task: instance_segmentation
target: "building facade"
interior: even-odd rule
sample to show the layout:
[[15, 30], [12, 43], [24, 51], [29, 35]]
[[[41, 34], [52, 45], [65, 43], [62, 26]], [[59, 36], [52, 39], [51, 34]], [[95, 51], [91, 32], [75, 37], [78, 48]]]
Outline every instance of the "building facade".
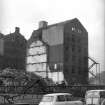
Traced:
[[2, 67], [3, 58], [4, 52], [4, 36], [1, 32], [0, 35], [0, 70]]
[[[65, 81], [69, 84], [87, 84], [88, 80], [88, 33], [86, 30], [77, 18], [63, 22], [51, 25], [47, 25], [47, 22], [43, 21], [40, 22], [38, 30], [33, 31], [32, 35], [28, 42], [29, 43], [28, 45], [27, 52], [29, 52], [30, 48], [31, 47], [33, 43], [37, 45], [36, 41], [41, 41], [45, 43], [45, 49], [46, 49], [44, 53], [46, 52], [46, 59], [44, 60], [46, 63], [43, 74], [45, 73], [47, 77], [51, 78], [55, 81], [57, 82], [60, 81]], [[33, 58], [34, 56], [30, 59], [30, 62], [28, 62], [29, 57], [27, 54], [26, 62], [27, 68], [26, 66], [27, 71], [33, 71], [36, 73], [37, 70], [36, 65], [34, 69], [30, 70], [28, 67], [29, 64], [31, 68], [35, 63], [36, 61], [36, 57], [35, 59]], [[42, 59], [44, 59], [44, 57], [39, 54], [40, 58], [38, 62], [37, 63], [41, 64], [43, 63]], [[34, 55], [36, 54], [37, 50], [34, 50]], [[45, 75], [41, 75], [41, 73], [39, 73], [41, 77], [42, 76], [43, 77]], [[43, 70], [41, 69], [38, 71], [40, 72]], [[31, 61], [34, 59], [34, 63]]]
[[27, 53], [27, 65], [26, 66], [28, 67], [26, 67], [28, 71], [34, 72], [35, 70], [35, 74], [40, 75], [38, 76], [42, 76], [42, 74], [45, 79], [47, 75], [47, 73], [43, 73], [46, 71], [47, 61], [47, 48], [46, 50], [47, 46], [46, 45], [43, 41], [37, 40], [33, 42], [29, 47]]
[[4, 36], [1, 32], [0, 34], [0, 56], [3, 56], [4, 52]]
[[27, 40], [23, 37], [24, 36], [20, 34], [20, 30], [17, 26], [15, 29], [15, 32], [11, 33], [7, 35], [4, 35], [3, 40], [3, 54], [1, 67], [2, 69], [9, 68], [14, 69], [18, 69], [22, 70], [21, 69], [25, 70], [25, 66], [26, 62], [25, 63], [26, 57], [26, 52]]

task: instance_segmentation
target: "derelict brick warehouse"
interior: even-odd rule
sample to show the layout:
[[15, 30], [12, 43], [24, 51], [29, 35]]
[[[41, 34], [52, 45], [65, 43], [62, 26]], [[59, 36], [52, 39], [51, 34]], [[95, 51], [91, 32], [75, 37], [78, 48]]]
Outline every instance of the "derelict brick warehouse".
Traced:
[[28, 42], [27, 57], [27, 68], [26, 66], [27, 71], [32, 71], [41, 76], [45, 78], [46, 77], [52, 78], [55, 82], [59, 82], [64, 80], [69, 84], [76, 84], [80, 83], [83, 84], [87, 84], [88, 80], [88, 33], [86, 30], [77, 18], [63, 22], [51, 25], [47, 25], [47, 22], [43, 21], [40, 22], [38, 30], [33, 31], [32, 35], [29, 40]]

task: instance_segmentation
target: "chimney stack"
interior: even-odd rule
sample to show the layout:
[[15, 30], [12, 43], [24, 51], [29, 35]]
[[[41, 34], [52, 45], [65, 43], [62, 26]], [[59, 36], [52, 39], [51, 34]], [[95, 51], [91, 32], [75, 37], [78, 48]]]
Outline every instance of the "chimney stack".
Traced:
[[15, 31], [16, 33], [20, 33], [20, 28], [19, 27], [15, 27]]
[[40, 21], [39, 24], [39, 28], [47, 28], [48, 22], [44, 21]]

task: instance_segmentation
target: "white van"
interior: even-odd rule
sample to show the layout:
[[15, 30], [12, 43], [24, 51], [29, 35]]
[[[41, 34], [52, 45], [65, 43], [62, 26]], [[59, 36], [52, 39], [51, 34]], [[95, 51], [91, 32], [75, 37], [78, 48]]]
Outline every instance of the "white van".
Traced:
[[68, 93], [55, 93], [51, 94], [48, 94], [44, 95], [40, 103], [38, 104], [41, 105], [83, 105], [83, 102], [81, 101], [74, 101], [72, 95]]
[[105, 102], [103, 102], [105, 99], [105, 90], [88, 90], [86, 93], [85, 97], [85, 101], [86, 105], [103, 105]]

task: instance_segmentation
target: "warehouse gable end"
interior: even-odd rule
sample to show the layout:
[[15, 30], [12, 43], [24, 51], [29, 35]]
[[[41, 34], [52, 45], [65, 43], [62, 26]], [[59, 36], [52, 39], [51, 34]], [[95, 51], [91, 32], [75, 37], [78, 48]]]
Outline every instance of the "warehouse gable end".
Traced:
[[[73, 84], [78, 83], [83, 84], [87, 84], [88, 80], [87, 81], [88, 75], [88, 59], [83, 59], [86, 57], [88, 57], [88, 34], [86, 30], [79, 20], [76, 18], [74, 18], [74, 19], [50, 25], [44, 25], [46, 26], [42, 27], [44, 24], [41, 24], [41, 27], [41, 28], [33, 32], [33, 33], [30, 39], [29, 40], [30, 44], [28, 45], [31, 46], [32, 42], [36, 46], [38, 43], [37, 44], [34, 42], [39, 40], [45, 43], [48, 47], [46, 47], [46, 52], [36, 56], [31, 56], [32, 61], [33, 59], [34, 64], [30, 64], [30, 66], [27, 65], [29, 68], [34, 70], [37, 75], [37, 70], [43, 70], [39, 72], [42, 76], [42, 78], [46, 76], [45, 75], [48, 77], [53, 79], [56, 80], [56, 82], [61, 82], [62, 80], [67, 81], [68, 84]], [[35, 64], [38, 63], [39, 67], [41, 67], [42, 64], [45, 63], [43, 67], [41, 68], [39, 68], [35, 69]], [[37, 50], [38, 52], [42, 46], [43, 45], [40, 45], [40, 46]], [[44, 59], [45, 57], [43, 56], [45, 53], [46, 57], [46, 59]], [[41, 73], [42, 73], [42, 72], [43, 71], [43, 76]], [[38, 59], [39, 57], [40, 55], [40, 59]], [[35, 51], [36, 49], [36, 48], [34, 49]], [[44, 50], [40, 51], [43, 52], [43, 51]], [[50, 73], [50, 77], [49, 77], [49, 75]], [[51, 77], [52, 76], [54, 76], [55, 77]]]

